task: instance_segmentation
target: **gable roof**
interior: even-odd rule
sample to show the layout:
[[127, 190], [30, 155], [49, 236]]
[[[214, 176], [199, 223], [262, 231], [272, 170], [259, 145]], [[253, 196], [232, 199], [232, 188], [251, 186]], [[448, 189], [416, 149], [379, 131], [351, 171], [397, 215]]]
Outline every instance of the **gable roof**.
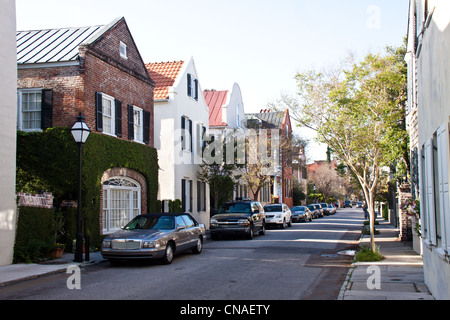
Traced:
[[93, 26], [93, 27], [67, 28], [38, 30], [22, 31], [17, 31], [16, 35], [17, 47], [17, 60], [18, 64], [42, 63], [76, 61], [79, 54], [79, 46], [83, 43], [91, 38], [99, 32], [105, 26]]
[[149, 63], [145, 65], [150, 76], [155, 83], [154, 98], [156, 100], [168, 99], [169, 95], [169, 87], [173, 86], [183, 66], [184, 61], [175, 61], [171, 62]]
[[224, 91], [206, 90], [203, 92], [205, 99], [206, 103], [209, 108], [209, 127], [222, 127], [227, 125], [222, 118], [222, 113], [223, 107], [227, 101], [229, 91]]

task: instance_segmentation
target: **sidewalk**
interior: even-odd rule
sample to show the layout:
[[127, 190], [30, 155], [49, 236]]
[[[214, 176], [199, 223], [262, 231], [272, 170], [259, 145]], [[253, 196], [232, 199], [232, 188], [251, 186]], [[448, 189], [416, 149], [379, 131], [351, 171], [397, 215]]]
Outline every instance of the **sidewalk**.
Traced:
[[66, 272], [69, 266], [80, 266], [97, 263], [105, 261], [100, 252], [90, 252], [90, 261], [85, 261], [81, 263], [77, 263], [73, 262], [74, 257], [74, 253], [64, 253], [63, 258], [50, 261], [40, 264], [14, 264], [6, 266], [0, 266], [0, 287], [20, 281], [31, 279], [54, 273], [61, 273]]
[[[348, 273], [339, 295], [338, 300], [434, 300], [434, 298], [429, 292], [424, 282], [423, 267], [423, 262], [422, 257], [413, 250], [411, 242], [402, 242], [398, 240], [399, 231], [381, 219], [375, 228], [381, 233], [375, 236], [375, 241], [382, 255], [385, 259], [379, 262], [357, 262], [353, 263]], [[379, 270], [381, 289], [369, 289], [367, 283], [374, 284], [375, 270]], [[361, 238], [360, 244], [370, 246], [370, 236], [366, 235]], [[376, 266], [380, 269], [367, 270], [371, 266]]]

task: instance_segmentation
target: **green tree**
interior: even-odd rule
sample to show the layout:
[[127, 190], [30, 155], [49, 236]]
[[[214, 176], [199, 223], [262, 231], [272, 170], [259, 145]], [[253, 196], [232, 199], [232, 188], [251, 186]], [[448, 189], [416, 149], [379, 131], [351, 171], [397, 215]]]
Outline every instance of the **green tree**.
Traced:
[[328, 145], [338, 159], [345, 163], [355, 176], [361, 187], [370, 213], [371, 247], [375, 252], [374, 231], [375, 214], [374, 205], [376, 190], [380, 180], [380, 169], [398, 159], [404, 159], [404, 152], [408, 137], [403, 127], [406, 92], [406, 72], [405, 63], [401, 58], [405, 48], [387, 48], [385, 54], [369, 54], [362, 61], [358, 62], [348, 59], [346, 64], [328, 72], [309, 71], [296, 76], [298, 87], [298, 98], [283, 97], [284, 104], [288, 106], [294, 119], [302, 125], [314, 129], [317, 133], [317, 140]]

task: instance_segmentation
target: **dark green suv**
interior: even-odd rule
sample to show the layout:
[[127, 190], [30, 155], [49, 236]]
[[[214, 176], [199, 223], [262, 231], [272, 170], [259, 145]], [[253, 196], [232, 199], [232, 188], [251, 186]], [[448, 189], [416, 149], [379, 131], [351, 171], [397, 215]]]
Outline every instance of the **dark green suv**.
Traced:
[[248, 239], [253, 239], [255, 233], [257, 232], [261, 235], [265, 235], [265, 214], [262, 205], [256, 201], [231, 201], [223, 204], [219, 210], [219, 212], [210, 219], [210, 228], [211, 238], [214, 240], [218, 239], [220, 235], [235, 234], [242, 234], [246, 235]]

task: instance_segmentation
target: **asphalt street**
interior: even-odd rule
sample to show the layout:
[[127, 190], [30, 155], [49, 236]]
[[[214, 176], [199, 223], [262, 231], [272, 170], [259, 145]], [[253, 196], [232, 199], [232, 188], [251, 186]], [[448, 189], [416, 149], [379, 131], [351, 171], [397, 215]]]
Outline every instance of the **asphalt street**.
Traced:
[[154, 300], [336, 300], [352, 259], [338, 252], [354, 248], [360, 236], [363, 218], [362, 209], [340, 209], [336, 214], [304, 223], [294, 223], [292, 227], [285, 229], [272, 228], [267, 230], [266, 235], [256, 237], [252, 240], [236, 237], [215, 241], [207, 240], [200, 256], [187, 253], [177, 255], [172, 265], [161, 265], [157, 262], [128, 262], [115, 266], [107, 262], [83, 267], [81, 271], [81, 288], [70, 290], [67, 285], [69, 274], [61, 273], [0, 287], [0, 299], [41, 300], [135, 300], [139, 299]]

